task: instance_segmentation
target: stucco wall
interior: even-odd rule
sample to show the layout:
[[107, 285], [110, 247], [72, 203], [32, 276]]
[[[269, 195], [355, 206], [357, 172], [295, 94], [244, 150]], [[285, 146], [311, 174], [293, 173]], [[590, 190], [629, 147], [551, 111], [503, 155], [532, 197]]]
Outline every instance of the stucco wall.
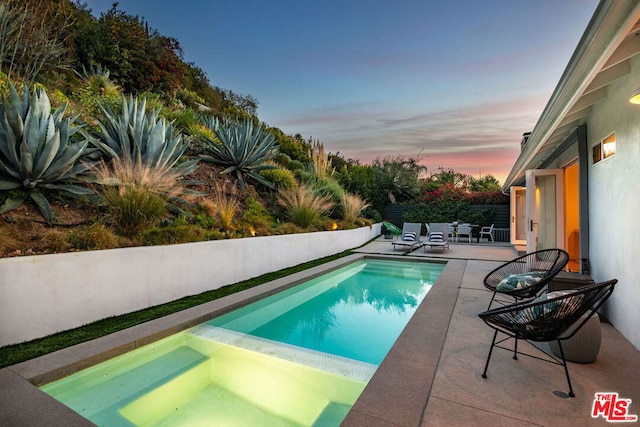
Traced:
[[18, 343], [74, 328], [97, 320], [146, 308], [227, 285], [357, 247], [380, 234], [380, 223], [370, 227], [365, 227], [354, 230], [323, 232], [214, 241], [165, 246], [143, 247], [97, 251], [0, 259], [0, 346]]
[[609, 301], [606, 312], [608, 319], [631, 342], [640, 349], [640, 273], [640, 106], [628, 103], [628, 99], [640, 83], [640, 56], [635, 56], [631, 64], [631, 73], [609, 85], [607, 98], [595, 104], [587, 124], [588, 141], [591, 147], [615, 131], [616, 137], [616, 155], [595, 164], [590, 159], [589, 178], [590, 256], [592, 277], [597, 281], [615, 278], [620, 280]]

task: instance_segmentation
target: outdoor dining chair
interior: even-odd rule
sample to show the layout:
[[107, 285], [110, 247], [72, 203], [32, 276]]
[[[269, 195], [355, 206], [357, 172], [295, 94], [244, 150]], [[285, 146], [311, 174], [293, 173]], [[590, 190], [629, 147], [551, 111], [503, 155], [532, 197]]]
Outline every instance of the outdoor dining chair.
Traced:
[[485, 236], [486, 236], [489, 241], [489, 238], [491, 242], [494, 242], [494, 238], [493, 234], [494, 228], [494, 224], [493, 224], [489, 227], [490, 226], [485, 226], [480, 229], [479, 234], [479, 239], [482, 239], [484, 235]]
[[[487, 379], [487, 371], [494, 347], [499, 348], [513, 352], [513, 359], [517, 360], [519, 354], [543, 361], [563, 365], [568, 385], [570, 398], [575, 396], [573, 390], [561, 341], [567, 340], [574, 336], [597, 311], [613, 292], [617, 279], [613, 279], [608, 281], [584, 286], [574, 290], [557, 291], [544, 294], [532, 301], [522, 302], [482, 312], [478, 315], [488, 326], [494, 329], [493, 339], [485, 365], [482, 377]], [[557, 342], [560, 352], [561, 360], [554, 356], [551, 351], [545, 351], [543, 346], [532, 347], [548, 357], [545, 358], [523, 352], [518, 350], [518, 340], [524, 340], [530, 342]], [[513, 350], [502, 345], [506, 340], [514, 339], [514, 345]], [[498, 333], [507, 335], [498, 341]]]
[[512, 298], [517, 302], [533, 298], [539, 295], [557, 274], [564, 269], [569, 260], [569, 254], [561, 249], [545, 249], [525, 254], [496, 268], [486, 275], [483, 281], [484, 286], [493, 293], [488, 309], [492, 304], [498, 294]]
[[456, 241], [459, 241], [461, 236], [465, 236], [468, 237], [468, 242], [471, 243], [472, 233], [472, 227], [468, 224], [459, 224], [457, 228]]

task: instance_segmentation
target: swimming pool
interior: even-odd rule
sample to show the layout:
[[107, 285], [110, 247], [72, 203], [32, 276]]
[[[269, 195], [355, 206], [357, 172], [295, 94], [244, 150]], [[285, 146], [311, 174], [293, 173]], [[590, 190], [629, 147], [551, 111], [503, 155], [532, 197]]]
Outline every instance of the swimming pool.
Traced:
[[160, 341], [44, 386], [43, 390], [98, 425], [207, 425], [213, 421], [218, 425], [338, 425], [360, 394], [384, 357], [444, 267], [442, 264], [364, 259]]

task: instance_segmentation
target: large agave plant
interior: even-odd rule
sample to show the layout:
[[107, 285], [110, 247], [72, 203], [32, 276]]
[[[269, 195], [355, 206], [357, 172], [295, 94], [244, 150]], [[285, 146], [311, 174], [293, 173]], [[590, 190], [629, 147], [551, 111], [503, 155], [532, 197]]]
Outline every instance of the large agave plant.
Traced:
[[[147, 112], [145, 98], [140, 103], [132, 95], [128, 100], [122, 96], [121, 114], [115, 114], [107, 102], [100, 105], [103, 119], [98, 121], [101, 132], [91, 140], [109, 160], [114, 160], [113, 165], [125, 164], [134, 170], [147, 170], [161, 181], [174, 180], [180, 183], [172, 188], [180, 190], [175, 194], [160, 194], [168, 200], [168, 208], [175, 213], [188, 214], [176, 205], [189, 203], [178, 195], [202, 196], [204, 193], [191, 190], [186, 186], [200, 182], [181, 179], [195, 170], [199, 159], [195, 159], [179, 162], [188, 146], [188, 141], [183, 140], [182, 135], [174, 129], [173, 124], [158, 116], [158, 111], [154, 110]], [[97, 179], [97, 183], [103, 185], [122, 185], [115, 173], [112, 179]]]
[[146, 112], [146, 98], [139, 102], [132, 95], [128, 101], [123, 95], [121, 114], [114, 113], [107, 103], [101, 105], [103, 120], [97, 121], [101, 131], [92, 141], [109, 159], [118, 158], [135, 164], [139, 164], [154, 168], [169, 170], [181, 177], [187, 175], [195, 170], [199, 159], [194, 159], [180, 163], [178, 162], [188, 146], [188, 142], [184, 140], [179, 132], [175, 131], [172, 123], [167, 123], [164, 118], [159, 118], [156, 110]]
[[31, 94], [26, 84], [21, 97], [13, 85], [9, 83], [10, 100], [3, 93], [0, 108], [0, 191], [21, 190], [12, 192], [0, 209], [0, 215], [18, 207], [29, 196], [36, 204], [48, 224], [52, 224], [54, 216], [52, 209], [41, 189], [65, 191], [75, 194], [91, 194], [91, 190], [69, 183], [78, 178], [94, 165], [86, 156], [94, 149], [88, 148], [88, 141], [83, 137], [76, 142], [71, 141], [73, 135], [80, 130], [81, 126], [73, 127], [75, 118], [62, 119], [67, 105], [52, 113], [50, 101], [44, 89], [35, 90]]
[[254, 126], [252, 119], [244, 119], [236, 122], [230, 119], [220, 120], [214, 117], [205, 121], [205, 125], [213, 131], [220, 142], [212, 140], [205, 136], [202, 142], [210, 155], [202, 157], [206, 160], [226, 167], [221, 173], [235, 172], [242, 191], [245, 187], [244, 176], [248, 177], [272, 189], [273, 184], [258, 173], [262, 170], [273, 169], [277, 166], [267, 162], [277, 154], [277, 148], [274, 136], [264, 130], [263, 126]]

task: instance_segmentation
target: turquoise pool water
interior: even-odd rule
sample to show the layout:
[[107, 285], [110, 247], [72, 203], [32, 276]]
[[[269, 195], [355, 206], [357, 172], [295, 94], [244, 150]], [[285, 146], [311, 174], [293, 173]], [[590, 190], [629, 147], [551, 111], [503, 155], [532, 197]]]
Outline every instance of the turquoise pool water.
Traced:
[[445, 264], [420, 263], [382, 260], [362, 260], [326, 274], [190, 329], [41, 387], [41, 389], [100, 426], [182, 426], [213, 425], [328, 426], [339, 425], [443, 269]]
[[310, 281], [213, 320], [206, 324], [267, 339], [374, 364], [381, 362], [443, 268], [443, 264], [428, 264], [408, 263], [400, 261], [364, 260]]

